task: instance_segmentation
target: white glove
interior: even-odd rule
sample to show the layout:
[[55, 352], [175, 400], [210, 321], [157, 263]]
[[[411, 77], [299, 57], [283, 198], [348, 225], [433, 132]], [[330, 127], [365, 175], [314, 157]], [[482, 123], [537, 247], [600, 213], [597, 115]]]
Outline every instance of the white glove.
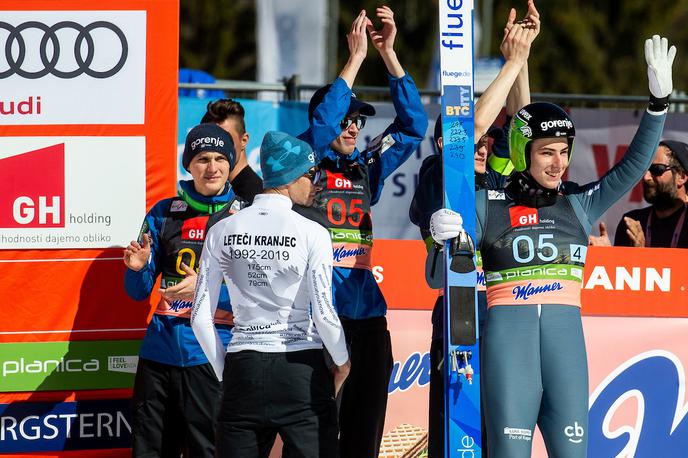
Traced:
[[652, 38], [645, 41], [645, 56], [648, 67], [649, 89], [653, 96], [660, 99], [669, 96], [673, 90], [672, 77], [672, 66], [676, 52], [675, 45], [668, 49], [668, 42], [667, 38], [662, 38], [658, 35], [654, 35]]
[[436, 243], [441, 244], [448, 240], [458, 236], [460, 232], [464, 230], [462, 226], [462, 218], [460, 214], [449, 209], [443, 208], [432, 214], [430, 221], [430, 230], [432, 237]]

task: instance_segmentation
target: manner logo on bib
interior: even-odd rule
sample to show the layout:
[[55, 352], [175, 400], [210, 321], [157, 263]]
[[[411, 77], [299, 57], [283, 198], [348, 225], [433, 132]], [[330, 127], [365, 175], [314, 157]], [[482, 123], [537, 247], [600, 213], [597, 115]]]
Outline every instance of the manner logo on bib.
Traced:
[[538, 213], [536, 208], [527, 207], [523, 206], [516, 206], [509, 208], [510, 221], [512, 227], [519, 227], [526, 226], [535, 225], [539, 223]]

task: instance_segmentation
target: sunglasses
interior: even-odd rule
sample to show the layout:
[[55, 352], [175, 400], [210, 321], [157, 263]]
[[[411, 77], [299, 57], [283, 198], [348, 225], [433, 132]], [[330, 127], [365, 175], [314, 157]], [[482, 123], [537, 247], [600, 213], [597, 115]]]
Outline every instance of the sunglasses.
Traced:
[[675, 167], [665, 164], [652, 164], [649, 168], [648, 170], [652, 176], [657, 177], [661, 176], [669, 170], [674, 169]]
[[367, 116], [360, 115], [356, 117], [346, 117], [340, 122], [340, 126], [342, 130], [348, 129], [354, 122], [358, 130], [363, 129], [366, 123]]
[[307, 177], [313, 184], [317, 184], [319, 181], [321, 177], [321, 171], [318, 167], [313, 167], [307, 171], [303, 176]]

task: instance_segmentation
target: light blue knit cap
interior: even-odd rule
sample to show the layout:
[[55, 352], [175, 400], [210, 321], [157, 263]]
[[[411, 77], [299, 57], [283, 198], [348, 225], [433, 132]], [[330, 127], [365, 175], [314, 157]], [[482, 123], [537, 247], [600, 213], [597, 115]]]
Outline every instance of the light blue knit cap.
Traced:
[[265, 134], [260, 148], [260, 159], [264, 188], [279, 187], [293, 182], [317, 164], [315, 154], [309, 144], [284, 132], [270, 131]]

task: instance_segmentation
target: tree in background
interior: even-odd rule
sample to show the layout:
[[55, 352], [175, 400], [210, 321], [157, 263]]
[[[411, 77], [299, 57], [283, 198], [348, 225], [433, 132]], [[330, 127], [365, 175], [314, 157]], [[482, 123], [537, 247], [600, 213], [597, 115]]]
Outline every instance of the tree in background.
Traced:
[[[429, 70], [434, 53], [434, 48], [438, 26], [438, 5], [436, 1], [422, 0], [411, 0], [383, 2], [379, 0], [340, 0], [339, 24], [338, 28], [340, 39], [337, 44], [338, 68], [342, 68], [345, 64], [348, 57], [346, 34], [350, 30], [353, 19], [362, 9], [366, 10], [368, 16], [373, 22], [376, 29], [382, 27], [375, 15], [376, 7], [382, 4], [387, 4], [393, 9], [396, 24], [398, 29], [395, 41], [395, 49], [406, 70], [414, 79], [419, 87], [425, 87]], [[370, 45], [368, 51], [370, 58], [365, 61], [355, 83], [361, 85], [388, 86], [384, 62], [376, 55], [376, 51]]]
[[[679, 52], [674, 68], [674, 88], [688, 90], [688, 57], [681, 59], [681, 52], [688, 52], [688, 30], [685, 26], [688, 16], [688, 6], [685, 1], [667, 0], [607, 0], [591, 1], [541, 0], [536, 3], [542, 19], [541, 36], [533, 47], [529, 60], [531, 87], [537, 92], [583, 93], [621, 95], [638, 95], [646, 93], [642, 47], [643, 40], [654, 34], [661, 34], [677, 45]], [[494, 34], [503, 29], [499, 22], [517, 2], [500, 0], [494, 0]], [[492, 53], [497, 56], [499, 41], [493, 38]], [[521, 13], [526, 7], [516, 6]]]
[[220, 79], [256, 80], [256, 48], [255, 29], [256, 25], [255, 0], [180, 0], [180, 38], [179, 67], [203, 70]]
[[[256, 24], [256, 0], [180, 0], [180, 67], [204, 70], [221, 79], [256, 80], [257, 69], [255, 28]], [[434, 35], [437, 29], [437, 5], [427, 0], [405, 0], [392, 2], [398, 29], [395, 45], [411, 73], [421, 88], [425, 81], [433, 54]], [[382, 2], [369, 0], [352, 0], [347, 2], [339, 1], [339, 12], [337, 50], [338, 61], [333, 68], [339, 69], [343, 66], [348, 55], [346, 35], [354, 18], [364, 7], [375, 22], [375, 8]], [[380, 59], [372, 58], [365, 63], [357, 81], [358, 84], [387, 86], [384, 63]], [[327, 79], [333, 79], [337, 74], [331, 74]]]
[[[534, 46], [529, 59], [531, 85], [534, 92], [586, 93], [620, 95], [644, 94], [644, 84], [639, 83], [643, 71], [641, 51], [643, 39], [660, 32], [676, 44], [680, 54], [675, 61], [674, 86], [680, 90], [688, 90], [688, 53], [688, 34], [688, 1], [682, 0], [538, 0], [537, 5], [543, 21], [541, 37]], [[181, 0], [180, 23], [180, 66], [204, 70], [221, 79], [256, 80], [255, 0]], [[420, 87], [426, 87], [438, 29], [438, 0], [395, 0], [385, 2], [393, 8], [398, 29], [395, 46], [408, 71]], [[359, 11], [364, 8], [375, 23], [375, 7], [384, 2], [373, 0], [339, 0], [339, 11], [336, 68], [341, 68], [348, 54], [345, 36]], [[526, 0], [494, 0], [491, 56], [498, 56], [504, 21], [512, 5], [523, 15], [526, 8]], [[357, 79], [357, 84], [387, 86], [384, 63], [372, 55], [365, 62]], [[481, 9], [481, 1], [477, 0], [476, 9]]]

